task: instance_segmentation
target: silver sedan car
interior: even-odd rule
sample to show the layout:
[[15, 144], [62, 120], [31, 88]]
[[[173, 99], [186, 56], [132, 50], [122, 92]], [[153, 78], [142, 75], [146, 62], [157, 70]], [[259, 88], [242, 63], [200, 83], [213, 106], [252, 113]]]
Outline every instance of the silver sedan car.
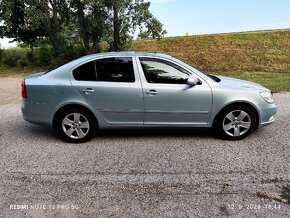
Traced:
[[24, 119], [35, 124], [53, 126], [66, 141], [78, 143], [90, 140], [95, 134], [98, 129], [114, 128], [161, 127], [197, 127], [212, 128], [217, 135], [225, 139], [236, 140], [243, 139], [256, 129], [272, 123], [277, 110], [270, 90], [258, 84], [246, 81], [225, 77], [204, 74], [191, 66], [173, 57], [161, 54], [126, 52], [102, 53], [85, 56], [46, 73], [33, 74], [25, 78], [22, 83], [22, 111]]

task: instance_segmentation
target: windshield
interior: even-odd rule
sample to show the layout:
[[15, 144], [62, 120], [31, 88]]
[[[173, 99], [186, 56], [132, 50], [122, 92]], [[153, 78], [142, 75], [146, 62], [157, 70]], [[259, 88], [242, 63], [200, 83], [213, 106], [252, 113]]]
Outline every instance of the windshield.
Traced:
[[173, 57], [172, 57], [176, 62], [191, 70], [201, 76], [216, 82], [220, 82], [222, 80], [216, 76], [210, 74], [206, 74], [198, 70], [192, 66], [182, 61], [180, 61], [180, 60]]

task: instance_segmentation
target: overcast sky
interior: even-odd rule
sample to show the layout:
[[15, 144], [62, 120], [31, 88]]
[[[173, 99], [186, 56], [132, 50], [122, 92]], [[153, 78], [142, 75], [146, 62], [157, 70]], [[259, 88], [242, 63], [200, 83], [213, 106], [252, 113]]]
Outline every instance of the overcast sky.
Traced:
[[[150, 9], [153, 14], [164, 24], [164, 27], [168, 32], [167, 36], [183, 36], [187, 32], [191, 35], [202, 34], [234, 32], [260, 30], [290, 28], [290, 0], [150, 0], [152, 3]], [[1, 48], [10, 46], [7, 39], [0, 39]]]

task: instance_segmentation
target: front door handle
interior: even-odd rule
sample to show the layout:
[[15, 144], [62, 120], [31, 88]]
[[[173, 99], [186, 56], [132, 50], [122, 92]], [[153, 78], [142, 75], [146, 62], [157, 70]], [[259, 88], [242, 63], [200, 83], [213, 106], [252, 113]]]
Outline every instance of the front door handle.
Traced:
[[159, 93], [155, 90], [152, 89], [148, 91], [147, 90], [146, 94], [151, 95], [157, 95]]
[[86, 94], [90, 94], [94, 93], [94, 90], [91, 88], [85, 88], [87, 89], [83, 89], [82, 92]]

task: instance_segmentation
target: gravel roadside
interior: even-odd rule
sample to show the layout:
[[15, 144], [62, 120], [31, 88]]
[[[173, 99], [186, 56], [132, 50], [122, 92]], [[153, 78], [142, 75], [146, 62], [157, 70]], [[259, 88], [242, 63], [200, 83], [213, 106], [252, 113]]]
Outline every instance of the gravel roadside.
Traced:
[[[280, 197], [281, 186], [290, 181], [290, 127], [289, 123], [290, 113], [290, 93], [279, 93], [274, 95], [279, 111], [273, 124], [259, 130], [244, 140], [235, 142], [218, 140], [211, 137], [207, 131], [173, 130], [164, 132], [160, 130], [150, 131], [107, 131], [85, 144], [70, 144], [62, 142], [54, 131], [48, 128], [33, 125], [23, 121], [20, 109], [20, 86], [21, 78], [0, 78], [0, 85], [0, 171], [0, 217], [144, 217], [214, 217], [221, 216], [244, 217], [289, 217], [290, 207]], [[28, 210], [10, 209], [11, 204], [34, 206]], [[46, 208], [35, 208], [42, 205]]]

